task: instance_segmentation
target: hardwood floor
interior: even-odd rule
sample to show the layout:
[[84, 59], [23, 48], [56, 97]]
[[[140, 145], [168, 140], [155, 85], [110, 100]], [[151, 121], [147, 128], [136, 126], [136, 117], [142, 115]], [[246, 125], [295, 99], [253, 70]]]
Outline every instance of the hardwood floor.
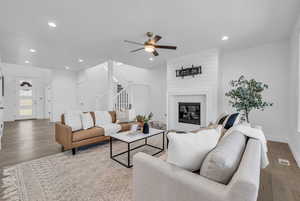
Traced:
[[54, 123], [52, 123], [47, 120], [23, 120], [25, 121], [5, 122], [4, 129], [4, 134], [2, 138], [2, 149], [0, 152], [0, 167], [7, 166], [34, 159], [53, 154], [59, 153], [61, 149], [59, 145], [55, 142], [54, 129]]
[[[26, 121], [20, 121], [5, 123], [4, 134], [2, 138], [2, 149], [0, 152], [0, 168], [3, 167], [38, 158], [60, 152], [60, 146], [55, 142], [54, 135], [54, 124], [49, 122], [48, 120], [28, 120]], [[258, 201], [300, 201], [300, 168], [298, 168], [290, 150], [286, 143], [268, 142], [270, 165], [265, 169], [261, 171], [261, 184]], [[283, 166], [278, 163], [278, 158], [288, 159], [292, 165], [289, 166]]]
[[[290, 150], [288, 145], [286, 143], [268, 142], [269, 153], [268, 154], [270, 162], [269, 166], [261, 171], [261, 179], [260, 190], [258, 198], [258, 201], [300, 201], [300, 169], [297, 165], [295, 160]], [[290, 162], [290, 166], [283, 166], [278, 163], [278, 158], [288, 159]]]

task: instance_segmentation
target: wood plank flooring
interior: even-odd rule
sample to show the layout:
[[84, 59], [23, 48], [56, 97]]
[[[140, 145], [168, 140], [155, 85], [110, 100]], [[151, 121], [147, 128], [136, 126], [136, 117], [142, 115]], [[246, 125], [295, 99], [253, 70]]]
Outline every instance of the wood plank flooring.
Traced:
[[[0, 169], [3, 167], [38, 158], [60, 152], [60, 146], [55, 142], [54, 133], [54, 124], [49, 122], [48, 120], [27, 120], [25, 121], [20, 121], [5, 123], [4, 134], [2, 138], [2, 149], [0, 152]], [[258, 197], [258, 201], [300, 201], [300, 168], [298, 168], [291, 152], [287, 144], [274, 142], [268, 142], [270, 165], [265, 169], [261, 171], [261, 182], [259, 195]], [[288, 159], [292, 165], [289, 166], [283, 166], [278, 164], [278, 158]]]
[[54, 129], [54, 123], [52, 123], [47, 120], [22, 120], [24, 121], [5, 122], [4, 127], [4, 134], [2, 138], [2, 149], [0, 152], [0, 167], [7, 166], [34, 159], [53, 154], [59, 153], [61, 149], [59, 145], [55, 142]]
[[[258, 198], [258, 201], [300, 201], [300, 169], [297, 165], [295, 160], [290, 150], [288, 145], [286, 143], [268, 142], [269, 153], [268, 153], [270, 164], [267, 168], [261, 171], [261, 179], [260, 190]], [[283, 166], [278, 163], [278, 158], [288, 159], [290, 162], [290, 166]]]

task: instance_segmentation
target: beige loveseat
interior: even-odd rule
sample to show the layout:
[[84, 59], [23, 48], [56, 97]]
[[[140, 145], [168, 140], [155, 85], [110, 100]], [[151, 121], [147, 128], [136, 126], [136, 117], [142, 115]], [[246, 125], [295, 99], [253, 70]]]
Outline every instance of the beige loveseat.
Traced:
[[230, 181], [227, 185], [210, 180], [197, 174], [180, 168], [168, 163], [163, 160], [143, 153], [139, 153], [134, 156], [133, 183], [134, 183], [134, 200], [137, 201], [256, 201], [258, 193], [260, 174], [261, 146], [259, 141], [253, 139], [249, 139], [240, 163], [237, 170]]
[[[93, 127], [89, 129], [85, 130], [81, 130], [73, 132], [71, 128], [65, 124], [65, 118], [63, 113], [61, 116], [61, 122], [59, 122], [55, 123], [55, 136], [56, 142], [62, 145], [62, 151], [72, 149], [73, 156], [76, 152], [76, 148], [87, 145], [109, 140], [110, 137], [104, 135], [104, 128], [98, 127]], [[135, 122], [130, 122], [132, 123], [120, 123], [122, 129], [118, 132], [126, 131], [130, 130], [133, 123]], [[112, 122], [116, 124], [116, 112], [112, 111], [113, 112], [109, 112], [112, 118]], [[95, 126], [95, 114], [94, 112], [90, 112], [93, 119]]]

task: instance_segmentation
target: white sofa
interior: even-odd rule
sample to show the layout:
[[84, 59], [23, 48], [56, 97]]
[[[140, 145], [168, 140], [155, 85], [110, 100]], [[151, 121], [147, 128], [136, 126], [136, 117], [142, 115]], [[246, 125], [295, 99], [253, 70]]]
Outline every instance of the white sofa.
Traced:
[[259, 189], [260, 169], [260, 153], [261, 149], [260, 142], [250, 138], [247, 143], [246, 147], [239, 166], [237, 170], [234, 174], [230, 182], [226, 185], [218, 183], [203, 177], [198, 174], [193, 173], [177, 167], [162, 160], [143, 153], [139, 153], [134, 156], [133, 181], [134, 185], [134, 200], [137, 201], [256, 201]]

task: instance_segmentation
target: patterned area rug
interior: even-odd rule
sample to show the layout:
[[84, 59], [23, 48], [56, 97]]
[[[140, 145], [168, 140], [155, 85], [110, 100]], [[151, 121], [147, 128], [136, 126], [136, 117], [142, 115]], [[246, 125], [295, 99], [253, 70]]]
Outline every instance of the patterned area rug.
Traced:
[[[1, 201], [81, 201], [132, 201], [132, 169], [125, 168], [116, 162], [110, 159], [109, 154], [109, 144], [102, 144], [83, 150], [79, 150], [74, 157], [69, 151], [12, 166], [4, 169], [1, 190], [0, 195]], [[126, 150], [127, 144], [115, 141], [113, 145], [114, 153], [118, 153]], [[131, 154], [141, 151], [151, 154], [158, 151], [152, 148], [144, 147]], [[120, 159], [125, 161], [127, 159], [124, 155]], [[140, 144], [133, 144], [134, 147]], [[158, 141], [155, 138], [153, 142]]]

